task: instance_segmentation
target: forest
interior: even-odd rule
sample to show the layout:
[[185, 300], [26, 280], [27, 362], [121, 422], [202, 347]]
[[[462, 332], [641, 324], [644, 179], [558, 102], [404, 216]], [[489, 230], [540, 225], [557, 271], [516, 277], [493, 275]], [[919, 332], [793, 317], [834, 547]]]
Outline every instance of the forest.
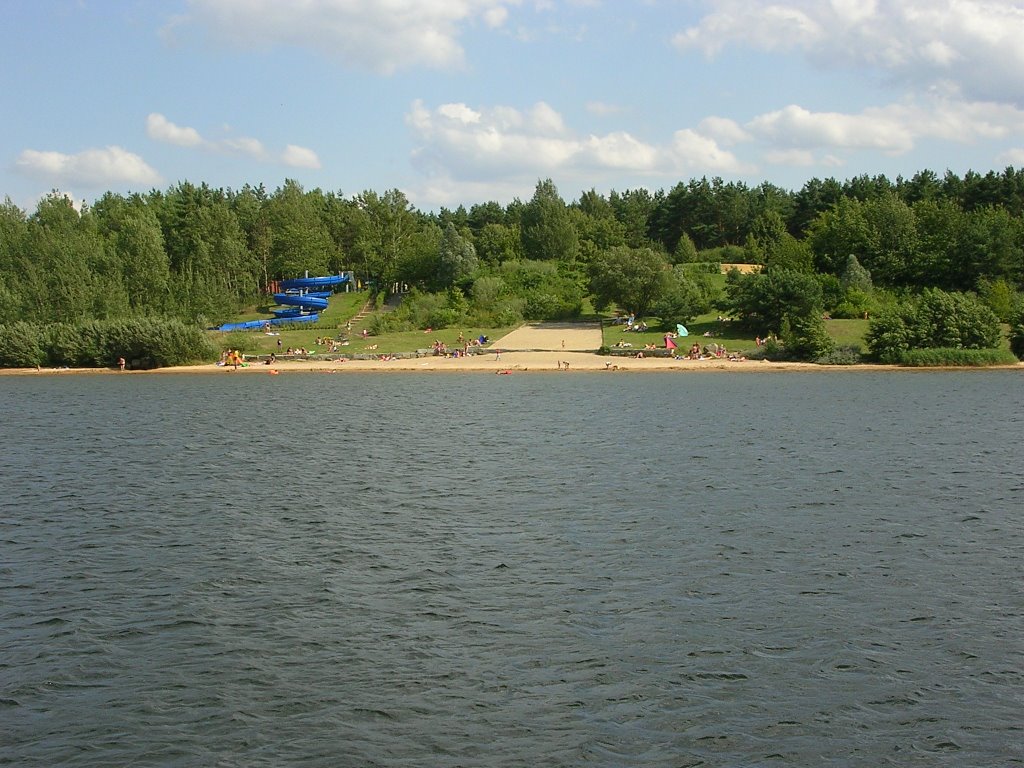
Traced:
[[[996, 347], [1007, 323], [1015, 353], [1024, 354], [1024, 170], [985, 174], [920, 171], [910, 179], [860, 176], [843, 181], [813, 178], [795, 193], [765, 182], [756, 186], [714, 178], [691, 179], [666, 190], [585, 191], [567, 203], [551, 180], [540, 180], [530, 201], [490, 202], [432, 212], [418, 211], [398, 189], [353, 195], [305, 189], [291, 179], [270, 193], [263, 186], [223, 189], [183, 182], [168, 189], [128, 195], [106, 193], [90, 205], [77, 206], [56, 190], [27, 213], [7, 199], [0, 208], [0, 326], [15, 327], [163, 320], [204, 329], [267, 303], [267, 287], [280, 278], [349, 271], [373, 291], [408, 290], [400, 311], [381, 317], [379, 331], [452, 325], [470, 318], [481, 326], [578, 317], [587, 301], [598, 311], [617, 308], [673, 324], [716, 309], [782, 338], [778, 354], [813, 360], [831, 352], [820, 326], [821, 317], [871, 317], [867, 354], [888, 361], [919, 348], [978, 349]], [[709, 280], [722, 263], [763, 264], [761, 273], [730, 274], [724, 293]]]

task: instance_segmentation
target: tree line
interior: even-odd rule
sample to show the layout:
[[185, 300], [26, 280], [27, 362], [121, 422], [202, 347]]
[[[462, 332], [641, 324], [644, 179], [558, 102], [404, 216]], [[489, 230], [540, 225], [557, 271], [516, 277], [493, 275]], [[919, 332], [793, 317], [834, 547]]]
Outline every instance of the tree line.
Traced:
[[432, 314], [442, 320], [475, 309], [496, 322], [571, 317], [591, 294], [599, 308], [613, 303], [642, 314], [653, 311], [679, 319], [707, 310], [716, 299], [696, 263], [749, 262], [766, 265], [762, 277], [731, 281], [729, 305], [743, 317], [763, 322], [754, 297], [771, 274], [795, 283], [772, 299], [811, 290], [814, 309], [854, 317], [928, 289], [976, 295], [1004, 323], [1014, 319], [1024, 287], [1024, 169], [956, 175], [921, 171], [909, 179], [862, 175], [845, 181], [813, 178], [795, 193], [765, 182], [756, 186], [714, 178], [691, 179], [666, 190], [586, 191], [567, 203], [550, 179], [539, 181], [531, 199], [502, 205], [493, 201], [434, 212], [418, 211], [399, 190], [355, 194], [305, 189], [290, 179], [271, 193], [261, 186], [231, 190], [182, 182], [168, 189], [129, 195], [108, 193], [79, 209], [55, 191], [28, 214], [7, 200], [0, 208], [0, 322], [61, 323], [159, 316], [205, 325], [227, 320], [242, 309], [266, 302], [265, 290], [275, 279], [350, 270], [371, 287], [409, 284], [433, 310], [409, 314], [408, 323]]

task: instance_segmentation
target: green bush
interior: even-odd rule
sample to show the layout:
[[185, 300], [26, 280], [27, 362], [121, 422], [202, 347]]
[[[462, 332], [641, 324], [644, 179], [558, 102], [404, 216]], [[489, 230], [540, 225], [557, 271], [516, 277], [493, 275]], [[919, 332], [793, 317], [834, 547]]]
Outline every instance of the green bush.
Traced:
[[1000, 343], [1001, 331], [998, 319], [990, 309], [971, 296], [959, 293], [949, 293], [936, 289], [925, 289], [920, 296], [907, 301], [895, 303], [882, 310], [870, 323], [866, 339], [871, 356], [883, 362], [899, 364], [905, 351], [920, 349], [995, 349]]
[[18, 321], [7, 325], [0, 325], [0, 367], [35, 367], [42, 364], [45, 359], [41, 327]]
[[839, 319], [854, 319], [861, 318], [872, 311], [874, 302], [870, 295], [856, 288], [850, 288], [845, 291], [843, 298], [832, 310], [832, 317]]
[[1024, 360], [1024, 312], [1021, 312], [1014, 320], [1011, 325], [1009, 338], [1011, 349], [1018, 359]]
[[934, 367], [939, 366], [982, 367], [1000, 365], [1015, 364], [1017, 360], [1014, 354], [1004, 349], [927, 348], [906, 350], [898, 357], [898, 364], [910, 367]]
[[824, 365], [854, 365], [863, 362], [862, 348], [858, 345], [846, 345], [836, 347], [831, 351], [815, 359], [813, 362]]
[[46, 364], [57, 367], [83, 367], [92, 365], [91, 359], [87, 355], [87, 339], [81, 328], [67, 323], [54, 323], [44, 327], [44, 345], [46, 352]]
[[830, 355], [834, 349], [834, 343], [828, 332], [821, 315], [817, 314], [785, 316], [783, 323], [783, 329], [780, 335], [788, 352], [794, 359], [805, 360], [813, 360]]
[[20, 367], [47, 364], [57, 366], [94, 367], [114, 367], [119, 357], [124, 357], [129, 367], [143, 369], [172, 366], [216, 358], [215, 347], [200, 327], [186, 324], [176, 319], [138, 318], [104, 321], [90, 320], [77, 325], [62, 323], [35, 326], [23, 322], [0, 328], [0, 367]]
[[691, 263], [685, 263], [677, 265], [683, 274], [689, 275], [692, 274], [706, 274], [717, 275], [721, 274], [721, 262], [693, 262]]
[[510, 297], [500, 303], [492, 316], [494, 321], [488, 324], [497, 327], [505, 327], [518, 325], [523, 322], [524, 316], [525, 301], [518, 297]]
[[729, 264], [736, 263], [747, 263], [748, 261], [746, 249], [742, 246], [736, 245], [728, 245], [698, 251], [698, 261], [725, 263]]

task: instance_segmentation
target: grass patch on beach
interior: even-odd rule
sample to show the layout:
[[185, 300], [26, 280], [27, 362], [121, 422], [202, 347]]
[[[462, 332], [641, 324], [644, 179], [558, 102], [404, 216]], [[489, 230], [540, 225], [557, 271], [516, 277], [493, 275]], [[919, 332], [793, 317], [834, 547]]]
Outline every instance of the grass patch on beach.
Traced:
[[838, 347], [848, 347], [857, 346], [864, 347], [864, 340], [869, 324], [869, 320], [857, 319], [830, 319], [825, 321], [826, 329]]
[[[719, 320], [717, 314], [709, 313], [698, 317], [695, 321], [686, 325], [689, 335], [675, 340], [680, 349], [687, 351], [694, 341], [703, 345], [714, 342], [726, 347], [730, 351], [746, 353], [757, 348], [755, 340], [746, 329], [741, 328], [737, 324]], [[603, 344], [610, 348], [615, 348], [618, 343], [630, 344], [632, 350], [643, 350], [646, 345], [664, 348], [664, 338], [666, 331], [662, 329], [660, 318], [643, 318], [649, 327], [647, 331], [627, 331], [625, 325], [616, 325], [604, 324], [603, 329]]]
[[[736, 323], [720, 319], [717, 313], [707, 313], [686, 325], [690, 336], [677, 338], [676, 342], [680, 349], [688, 348], [696, 341], [703, 346], [712, 342], [725, 346], [728, 350], [745, 354], [749, 354], [757, 350], [756, 337], [751, 335], [749, 330]], [[664, 348], [664, 333], [660, 318], [644, 318], [649, 327], [647, 331], [626, 331], [624, 325], [603, 325], [603, 345], [613, 348], [620, 342], [632, 345], [631, 349], [644, 349], [645, 345], [652, 344], [659, 348]], [[838, 347], [863, 347], [869, 320], [854, 319], [850, 320], [826, 320], [826, 328]]]
[[[363, 354], [413, 353], [421, 349], [431, 349], [435, 341], [441, 341], [450, 349], [457, 347], [460, 332], [469, 341], [483, 334], [493, 341], [510, 332], [513, 328], [481, 328], [473, 327], [433, 330], [428, 333], [421, 331], [398, 332], [363, 338], [354, 327], [351, 336], [347, 336], [342, 322], [342, 330], [318, 328], [297, 328], [293, 330], [274, 330], [275, 335], [268, 335], [261, 331], [241, 331], [217, 334], [216, 343], [222, 348], [236, 348], [249, 355], [281, 354], [290, 349], [304, 348], [311, 354], [328, 354], [331, 340], [339, 346], [335, 354], [355, 355]], [[321, 344], [316, 343], [319, 337]]]

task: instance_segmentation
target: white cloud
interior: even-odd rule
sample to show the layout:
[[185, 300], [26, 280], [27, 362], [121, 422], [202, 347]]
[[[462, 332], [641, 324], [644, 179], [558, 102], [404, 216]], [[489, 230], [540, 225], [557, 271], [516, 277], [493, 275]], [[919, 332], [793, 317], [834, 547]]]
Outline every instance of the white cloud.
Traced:
[[413, 154], [414, 164], [434, 179], [448, 179], [452, 182], [476, 183], [488, 179], [533, 179], [556, 175], [587, 180], [594, 176], [624, 173], [635, 176], [673, 178], [684, 171], [727, 173], [744, 171], [750, 168], [719, 145], [714, 138], [689, 129], [679, 131], [662, 146], [647, 143], [625, 131], [585, 135], [574, 132], [555, 109], [542, 102], [524, 111], [504, 106], [474, 110], [464, 104], [446, 104], [431, 110], [418, 100], [412, 106], [406, 120], [420, 145]]
[[15, 168], [21, 173], [43, 179], [55, 185], [71, 184], [92, 189], [124, 184], [151, 186], [162, 182], [161, 176], [139, 156], [118, 146], [110, 146], [100, 149], [90, 149], [71, 155], [53, 151], [23, 150], [15, 161]]
[[235, 152], [247, 155], [256, 159], [263, 160], [267, 158], [268, 154], [262, 142], [257, 139], [249, 137], [225, 138], [218, 144], [210, 144], [211, 148], [216, 150], [219, 149], [230, 152]]
[[877, 71], [917, 92], [953, 88], [968, 100], [1001, 101], [1024, 105], [1024, 6], [1017, 0], [901, 0], [897, 2], [849, 0], [715, 0], [712, 10], [699, 23], [678, 33], [672, 41], [680, 50], [699, 49], [712, 56], [734, 42], [767, 51], [800, 50], [822, 68], [840, 66]]
[[718, 143], [727, 146], [749, 141], [751, 137], [743, 128], [732, 119], [714, 116], [710, 116], [702, 120], [698, 126], [698, 131], [703, 135], [715, 138]]
[[674, 133], [670, 153], [675, 162], [675, 167], [679, 172], [699, 173], [706, 171], [721, 173], [744, 173], [753, 172], [753, 168], [740, 162], [732, 153], [722, 149], [714, 139], [691, 129], [682, 129]]
[[945, 99], [922, 99], [913, 101], [866, 109], [859, 113], [815, 112], [793, 105], [755, 117], [744, 127], [752, 138], [779, 150], [824, 148], [836, 151], [873, 150], [895, 155], [911, 151], [920, 139], [936, 139], [961, 143], [973, 143], [981, 140], [1002, 139], [1016, 135], [1024, 136], [1024, 111], [1008, 105], [985, 102], [970, 103]]
[[645, 172], [655, 170], [658, 166], [658, 152], [656, 148], [641, 142], [625, 132], [615, 132], [601, 137], [591, 136], [583, 143], [584, 150], [600, 167]]
[[[518, 0], [323, 0], [287, 3], [276, 0], [191, 0], [189, 22], [209, 28], [217, 36], [242, 47], [263, 48], [281, 45], [309, 48], [339, 59], [351, 66], [387, 74], [400, 69], [419, 67], [445, 69], [462, 66], [464, 53], [458, 41], [461, 27], [477, 20], [493, 29], [506, 24], [509, 4], [517, 4]], [[174, 19], [174, 29], [178, 34], [183, 23], [181, 19]]]
[[1018, 147], [1010, 149], [998, 156], [997, 161], [1002, 164], [1015, 166], [1019, 168], [1024, 166], [1024, 147]]
[[147, 116], [146, 127], [147, 135], [153, 140], [185, 147], [195, 147], [203, 144], [203, 139], [195, 129], [188, 127], [180, 127], [169, 121], [164, 115], [157, 113], [152, 113]]
[[417, 165], [433, 175], [465, 180], [481, 179], [499, 174], [534, 179], [561, 171], [570, 172], [588, 169], [627, 169], [648, 172], [656, 168], [657, 150], [625, 132], [585, 136], [575, 135], [566, 125], [561, 115], [548, 104], [540, 102], [523, 111], [503, 105], [486, 109], [473, 109], [464, 104], [445, 104], [431, 110], [418, 100], [412, 106], [406, 120], [420, 144], [413, 157]]
[[795, 104], [782, 109], [758, 116], [746, 126], [750, 133], [774, 145], [797, 147], [828, 147], [842, 149], [873, 149], [891, 153], [905, 152], [913, 147], [913, 138], [910, 127], [882, 112], [874, 110], [869, 114], [854, 115], [831, 112], [812, 112]]
[[481, 117], [480, 113], [471, 109], [464, 104], [446, 104], [442, 105], [438, 108], [438, 112], [445, 118], [461, 122], [465, 124], [476, 124], [480, 122]]
[[534, 130], [539, 133], [551, 133], [560, 135], [566, 132], [564, 123], [560, 114], [544, 102], [539, 102], [531, 109], [530, 116], [530, 121]]
[[[627, 130], [588, 134], [577, 130], [545, 102], [522, 110], [507, 106], [482, 107], [453, 103], [430, 108], [420, 101], [413, 102], [406, 121], [416, 141], [412, 164], [425, 174], [427, 191], [422, 193], [430, 203], [445, 205], [447, 200], [487, 197], [486, 189], [506, 189], [525, 184], [527, 193], [537, 178], [550, 177], [591, 187], [602, 177], [607, 185], [665, 182], [689, 176], [714, 175], [755, 178], [761, 166], [822, 169], [861, 164], [880, 155], [905, 155], [927, 140], [980, 145], [991, 140], [1024, 140], [1024, 111], [1009, 105], [989, 102], [968, 102], [942, 97], [923, 97], [852, 112], [817, 111], [795, 104], [753, 116], [745, 123], [712, 114], [691, 127], [682, 127], [660, 141], [650, 142]], [[1010, 162], [1020, 162], [1020, 152], [1005, 155]]]
[[294, 145], [287, 145], [281, 157], [281, 161], [286, 165], [293, 167], [313, 169], [321, 169], [321, 163], [316, 153], [310, 149]]
[[[261, 140], [252, 137], [242, 136], [231, 136], [218, 140], [205, 139], [195, 128], [177, 126], [160, 113], [151, 113], [147, 118], [147, 135], [154, 140], [190, 148], [200, 148], [206, 151], [224, 155], [241, 154], [262, 162], [271, 162], [298, 168], [321, 169], [321, 161], [314, 150], [289, 143], [282, 152], [276, 154], [269, 151]], [[231, 129], [225, 126], [226, 131]]]
[[508, 11], [504, 6], [496, 6], [483, 11], [483, 17], [485, 22], [489, 27], [494, 28], [500, 27], [507, 21]]

